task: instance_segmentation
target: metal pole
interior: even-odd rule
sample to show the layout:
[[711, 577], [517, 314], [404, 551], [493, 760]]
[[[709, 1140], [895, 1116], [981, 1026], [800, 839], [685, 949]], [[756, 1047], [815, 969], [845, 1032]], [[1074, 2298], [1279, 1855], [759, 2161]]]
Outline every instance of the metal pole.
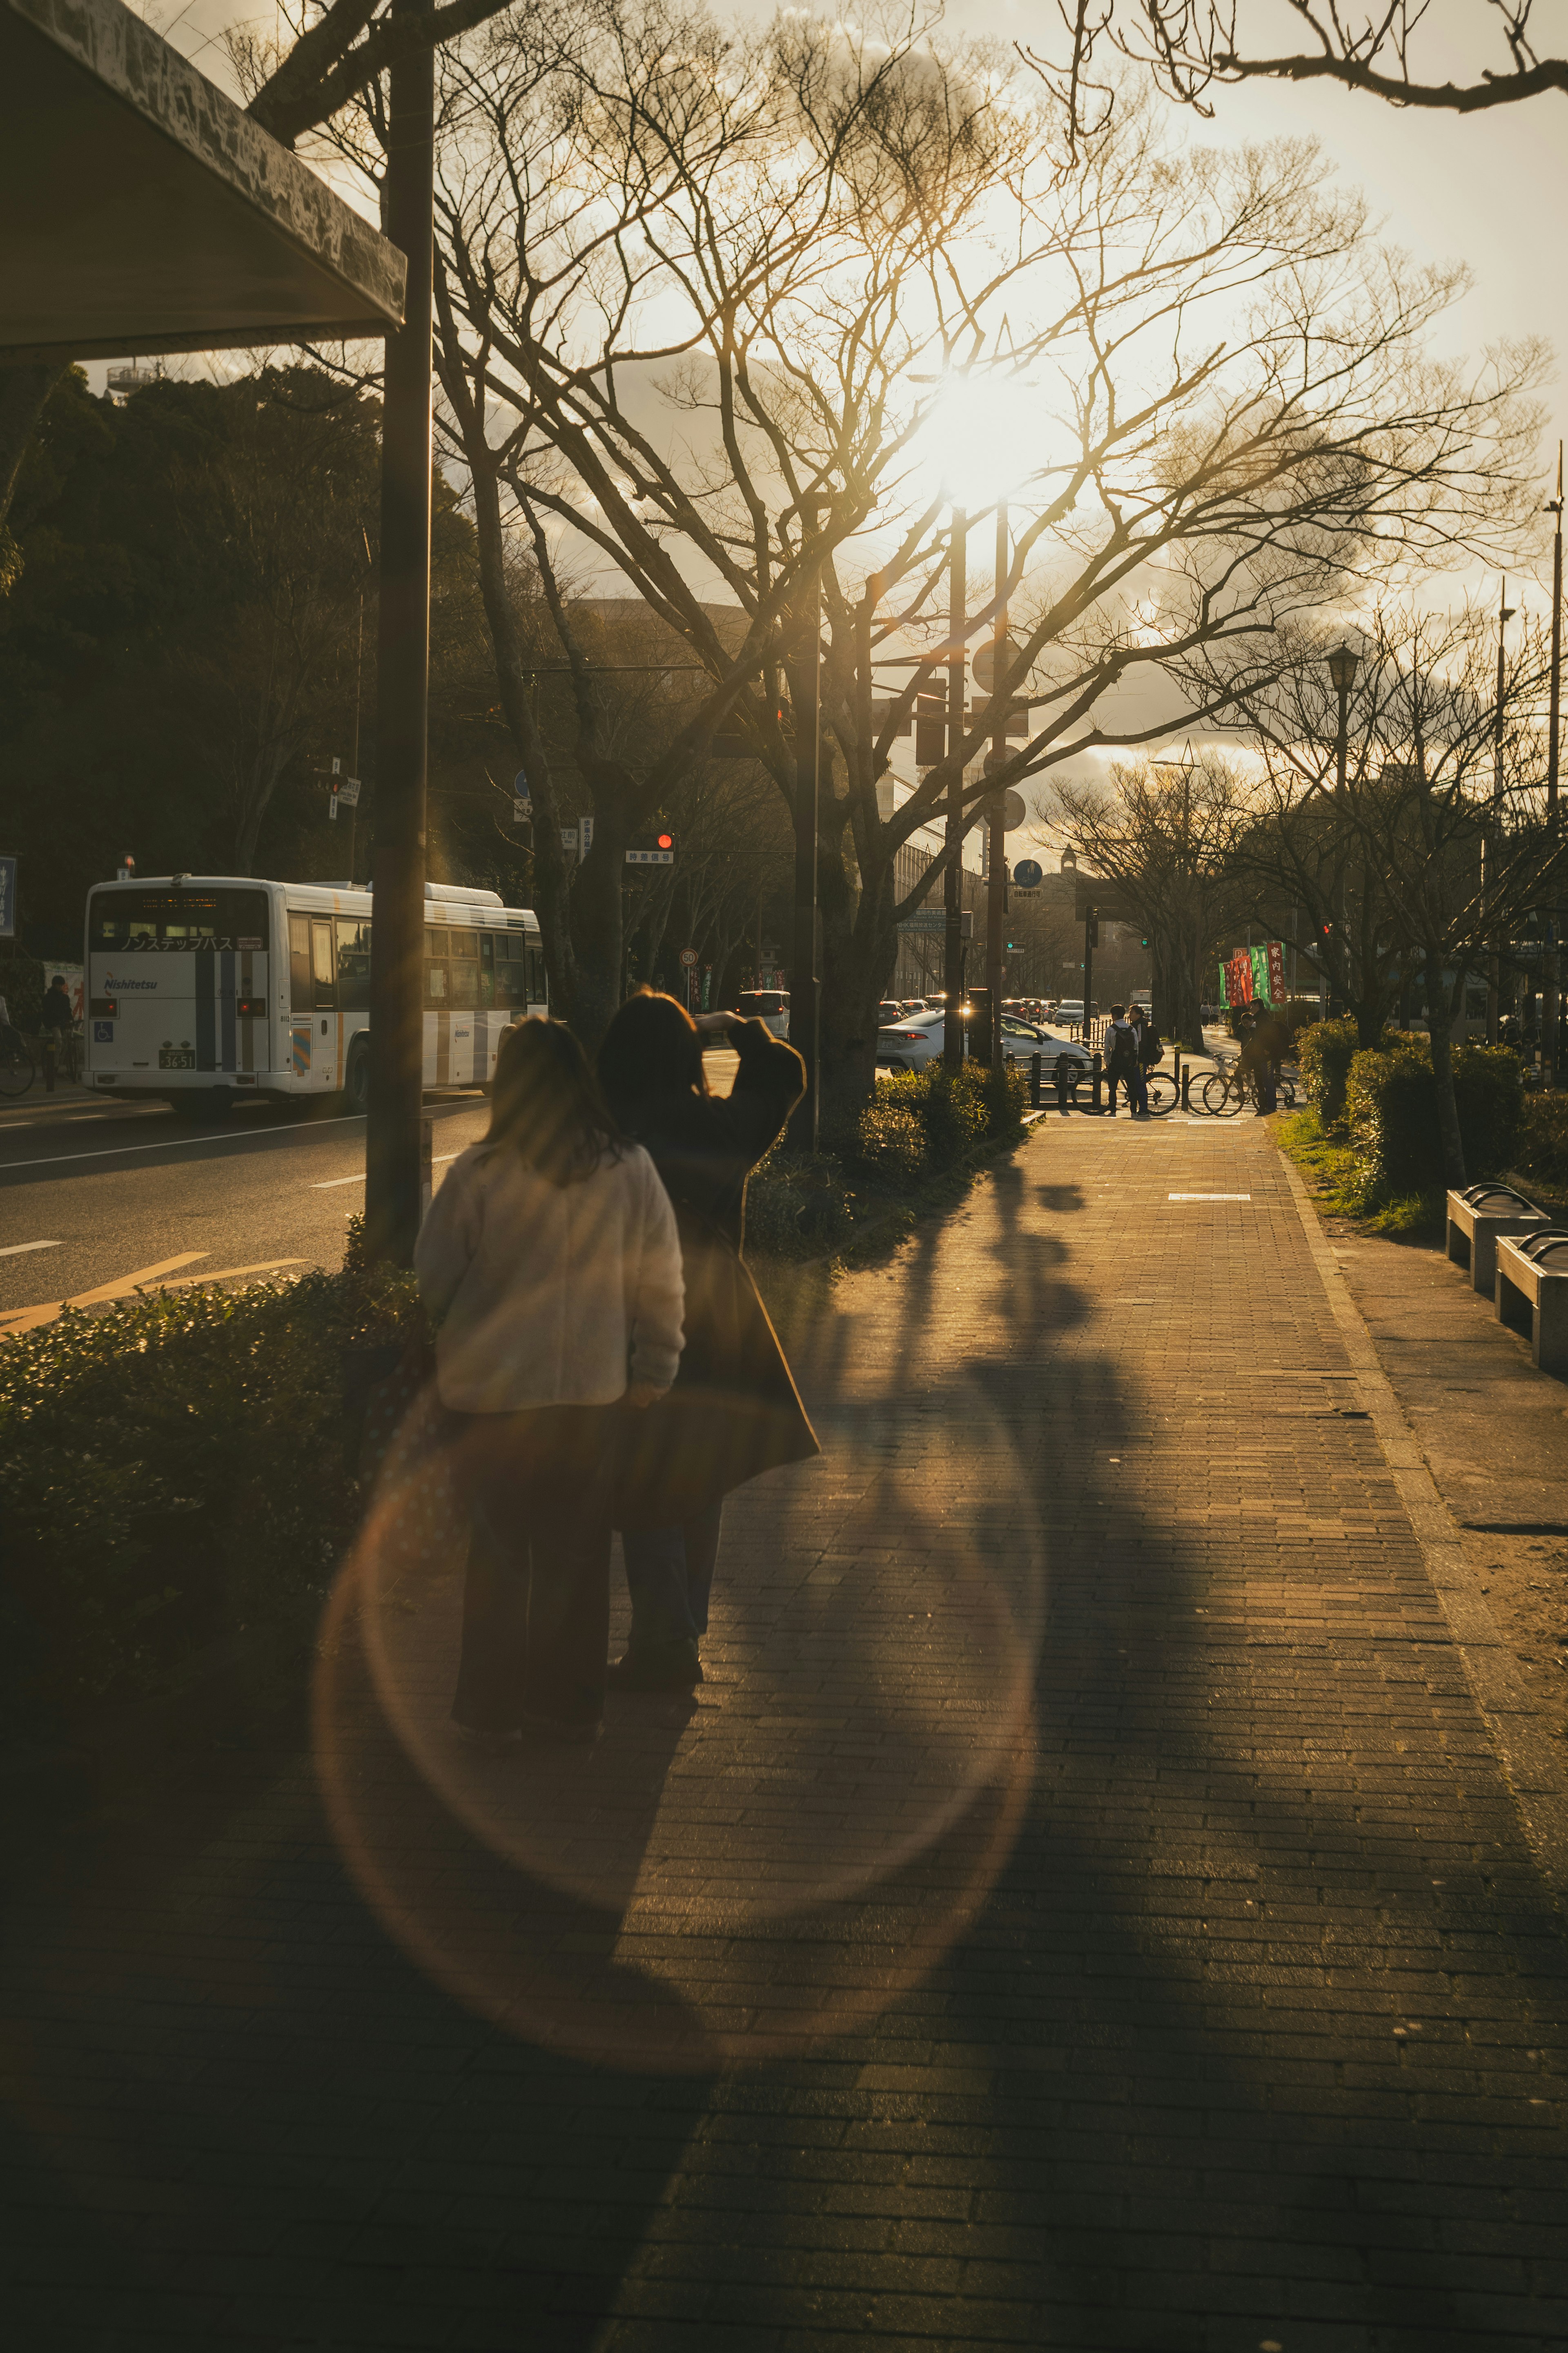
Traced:
[[1097, 926], [1097, 907], [1090, 905], [1086, 908], [1083, 971], [1083, 1018], [1082, 1040], [1087, 1045], [1090, 1043], [1090, 1026], [1092, 1012], [1093, 949]]
[[[425, 43], [391, 66], [384, 205], [386, 234], [408, 257], [404, 325], [386, 339], [383, 421], [377, 702], [377, 788], [372, 942], [369, 1107], [366, 1171], [366, 1241], [372, 1258], [408, 1265], [420, 1223], [430, 541], [434, 53]], [[427, 0], [396, 0], [396, 16], [423, 15]]]
[[[802, 647], [805, 707], [796, 712], [796, 777], [795, 808], [795, 897], [789, 1039], [805, 1063], [806, 1091], [791, 1115], [786, 1136], [791, 1151], [816, 1153], [819, 1136], [819, 995], [817, 969], [817, 846], [820, 786], [820, 567], [814, 564], [806, 575]], [[802, 531], [816, 539], [818, 528], [817, 510], [808, 505], [802, 512]]]
[[1348, 704], [1352, 681], [1346, 680], [1338, 685], [1338, 718], [1336, 742], [1336, 795], [1342, 828], [1340, 850], [1341, 866], [1338, 896], [1338, 948], [1343, 974], [1343, 986], [1348, 997], [1350, 965], [1350, 948], [1348, 928], [1348, 892], [1346, 818], [1348, 759]]
[[[362, 588], [359, 603], [356, 661], [356, 692], [351, 774], [355, 785], [356, 794], [359, 789], [360, 762], [361, 712], [363, 687], [363, 595]], [[356, 874], [357, 800], [351, 807], [349, 848], [348, 878], [352, 886]]]
[[[944, 877], [943, 1059], [945, 1068], [956, 1071], [963, 1058], [963, 1037], [961, 1009], [963, 988], [963, 956], [962, 933], [962, 846], [963, 832], [963, 779], [962, 765], [956, 765], [948, 787], [945, 839], [948, 865]], [[966, 660], [966, 554], [967, 516], [964, 508], [952, 506], [950, 543], [950, 646], [947, 755], [954, 760], [964, 733]]]
[[[1563, 587], [1563, 445], [1560, 441], [1555, 497], [1547, 509], [1555, 516], [1551, 641], [1547, 793], [1548, 852], [1555, 860], [1559, 819], [1559, 740]], [[1559, 968], [1556, 912], [1558, 884], [1553, 863], [1552, 877], [1552, 911], [1548, 926], [1543, 1018], [1543, 1050], [1546, 1084], [1556, 1085], [1558, 1071]]]
[[[1505, 665], [1505, 628], [1513, 610], [1506, 606], [1506, 575], [1500, 589], [1494, 719], [1494, 774], [1490, 823], [1482, 834], [1482, 869], [1483, 914], [1489, 914], [1489, 902], [1492, 878], [1489, 870], [1493, 859], [1503, 797]], [[1489, 1047], [1498, 1045], [1500, 1024], [1500, 958], [1494, 946], [1488, 962], [1486, 1032]]]
[[[990, 1064], [995, 1072], [1005, 1068], [1001, 1026], [1006, 893], [1003, 793], [998, 789], [987, 807], [988, 859], [986, 981], [990, 1010]], [[999, 600], [994, 628], [991, 705], [992, 729], [992, 762], [999, 768], [1005, 763], [1006, 733], [1003, 694], [1008, 631], [1006, 606]], [[1000, 600], [1010, 561], [1007, 502], [999, 499], [996, 512], [995, 563], [996, 595]]]

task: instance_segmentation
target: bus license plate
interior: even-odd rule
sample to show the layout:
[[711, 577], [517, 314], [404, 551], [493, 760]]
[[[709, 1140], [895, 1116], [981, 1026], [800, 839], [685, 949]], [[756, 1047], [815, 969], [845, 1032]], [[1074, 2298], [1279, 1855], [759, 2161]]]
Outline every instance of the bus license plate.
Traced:
[[195, 1066], [195, 1050], [163, 1047], [159, 1050], [158, 1062], [159, 1070], [194, 1070]]

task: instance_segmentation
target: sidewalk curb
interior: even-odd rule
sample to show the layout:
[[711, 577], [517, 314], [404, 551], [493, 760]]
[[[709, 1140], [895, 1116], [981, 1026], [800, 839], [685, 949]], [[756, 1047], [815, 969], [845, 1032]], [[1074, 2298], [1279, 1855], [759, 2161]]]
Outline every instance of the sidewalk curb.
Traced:
[[1513, 1659], [1464, 1554], [1461, 1535], [1432, 1477], [1417, 1436], [1406, 1419], [1376, 1352], [1375, 1344], [1322, 1229], [1310, 1193], [1287, 1153], [1275, 1144], [1310, 1251], [1386, 1461], [1426, 1561], [1442, 1613], [1454, 1640], [1466, 1677], [1497, 1750], [1501, 1770], [1521, 1810], [1531, 1849], [1559, 1903], [1568, 1894], [1568, 1784], [1542, 1719], [1514, 1667]]

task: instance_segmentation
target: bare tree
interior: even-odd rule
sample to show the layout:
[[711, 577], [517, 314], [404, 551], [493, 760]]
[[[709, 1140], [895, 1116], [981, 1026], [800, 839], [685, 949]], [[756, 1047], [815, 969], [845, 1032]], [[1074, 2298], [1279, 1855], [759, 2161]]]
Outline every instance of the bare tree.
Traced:
[[[1501, 710], [1497, 696], [1495, 617], [1471, 609], [1446, 617], [1392, 603], [1365, 624], [1351, 709], [1346, 783], [1342, 794], [1335, 776], [1336, 703], [1321, 642], [1302, 641], [1275, 680], [1237, 698], [1265, 764], [1259, 836], [1250, 847], [1254, 862], [1269, 841], [1275, 879], [1297, 882], [1303, 871], [1362, 877], [1360, 921], [1375, 934], [1360, 949], [1363, 968], [1375, 955], [1405, 980], [1419, 976], [1427, 1008], [1447, 1182], [1463, 1184], [1465, 1168], [1453, 1083], [1451, 1037], [1467, 982], [1560, 884], [1563, 850], [1543, 820], [1544, 758], [1540, 723], [1547, 657], [1540, 628], [1522, 625], [1504, 659]], [[1330, 900], [1326, 919], [1333, 931], [1352, 920]]]
[[1204, 1049], [1200, 1014], [1205, 982], [1226, 933], [1250, 905], [1255, 890], [1237, 858], [1237, 847], [1252, 819], [1246, 781], [1233, 762], [1211, 751], [1197, 761], [1116, 764], [1109, 788], [1058, 781], [1053, 789], [1060, 822], [1096, 873], [1114, 883], [1120, 900], [1141, 918], [1150, 938], [1156, 1020], [1168, 1035], [1200, 1053]]
[[[1136, 108], [1075, 149], [1058, 110], [997, 90], [971, 48], [870, 43], [796, 18], [724, 40], [706, 22], [605, 7], [593, 38], [574, 12], [570, 53], [508, 19], [449, 57], [439, 234], [448, 290], [443, 332], [470, 385], [471, 451], [552, 546], [569, 533], [615, 565], [707, 668], [714, 692], [681, 755], [701, 752], [704, 727], [737, 727], [787, 795], [795, 787], [795, 714], [809, 703], [813, 575], [822, 573], [821, 693], [830, 770], [821, 818], [824, 1107], [851, 1109], [870, 1082], [878, 1003], [893, 968], [898, 922], [960, 855], [963, 827], [996, 786], [1050, 771], [1095, 744], [1140, 744], [1172, 727], [1101, 724], [1096, 705], [1140, 671], [1175, 672], [1205, 645], [1251, 649], [1258, 677], [1270, 673], [1279, 630], [1327, 597], [1522, 529], [1534, 416], [1518, 396], [1543, 364], [1535, 347], [1492, 354], [1472, 373], [1427, 362], [1426, 335], [1464, 281], [1377, 250], [1358, 201], [1331, 195], [1315, 150], [1297, 143], [1227, 155], [1168, 149]], [[1005, 594], [1020, 644], [1001, 693], [1033, 699], [1027, 735], [999, 775], [984, 771], [991, 718], [977, 707], [903, 802], [881, 785], [895, 733], [953, 657], [935, 622], [952, 552], [941, 478], [916, 461], [956, 395], [1011, 391], [1016, 484]], [[963, 819], [904, 901], [893, 881], [899, 847], [941, 815], [954, 770], [963, 770]], [[965, 638], [988, 636], [999, 593], [991, 582], [963, 616]], [[891, 695], [873, 691], [879, 665], [908, 647], [924, 648]], [[735, 632], [716, 628], [714, 591], [734, 604]]]
[[1568, 91], [1568, 58], [1541, 55], [1532, 37], [1533, 0], [1470, 0], [1463, 30], [1469, 45], [1461, 79], [1448, 78], [1453, 16], [1436, 24], [1429, 0], [1373, 0], [1363, 15], [1342, 6], [1339, 0], [1288, 0], [1306, 46], [1282, 49], [1272, 46], [1281, 10], [1256, 0], [1057, 0], [1062, 31], [1051, 55], [1025, 52], [1079, 127], [1100, 128], [1115, 102], [1118, 69], [1123, 58], [1152, 68], [1161, 88], [1203, 114], [1212, 113], [1209, 93], [1215, 87], [1261, 79], [1330, 82], [1401, 107], [1467, 113], [1513, 104], [1548, 91]]

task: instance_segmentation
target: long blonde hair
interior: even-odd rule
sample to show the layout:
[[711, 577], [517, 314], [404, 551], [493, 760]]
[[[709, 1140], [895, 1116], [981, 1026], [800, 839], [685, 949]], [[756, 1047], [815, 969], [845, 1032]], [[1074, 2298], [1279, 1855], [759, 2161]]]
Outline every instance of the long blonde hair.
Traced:
[[619, 1158], [623, 1139], [576, 1038], [563, 1024], [542, 1017], [531, 1017], [511, 1028], [500, 1045], [494, 1077], [490, 1120], [483, 1145], [486, 1155], [510, 1148], [551, 1183], [561, 1187], [585, 1177], [607, 1155]]

